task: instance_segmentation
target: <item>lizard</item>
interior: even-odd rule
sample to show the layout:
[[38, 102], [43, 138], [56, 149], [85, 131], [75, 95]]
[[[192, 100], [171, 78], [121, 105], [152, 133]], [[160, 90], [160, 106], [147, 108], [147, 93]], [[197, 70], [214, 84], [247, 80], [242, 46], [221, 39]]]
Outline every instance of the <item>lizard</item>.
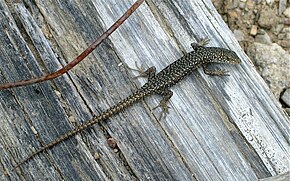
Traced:
[[47, 144], [37, 149], [13, 167], [12, 171], [17, 168], [23, 164], [27, 162], [35, 156], [45, 151], [66, 140], [93, 125], [109, 118], [120, 112], [134, 103], [139, 101], [144, 98], [152, 94], [158, 94], [163, 97], [159, 104], [154, 108], [161, 107], [163, 112], [168, 113], [168, 108], [167, 103], [174, 93], [168, 88], [170, 88], [198, 68], [202, 67], [205, 74], [211, 75], [215, 75], [219, 76], [228, 75], [226, 70], [216, 69], [218, 70], [210, 70], [206, 67], [210, 64], [216, 63], [237, 64], [241, 62], [239, 58], [235, 52], [224, 48], [214, 47], [208, 47], [204, 46], [208, 43], [208, 39], [203, 39], [196, 43], [192, 43], [191, 45], [194, 50], [186, 54], [182, 57], [172, 63], [156, 74], [156, 69], [154, 66], [149, 68], [145, 71], [141, 72], [140, 76], [144, 77], [148, 77], [148, 81], [142, 86], [133, 93], [126, 98], [122, 100], [97, 116], [93, 116], [93, 118], [78, 126]]

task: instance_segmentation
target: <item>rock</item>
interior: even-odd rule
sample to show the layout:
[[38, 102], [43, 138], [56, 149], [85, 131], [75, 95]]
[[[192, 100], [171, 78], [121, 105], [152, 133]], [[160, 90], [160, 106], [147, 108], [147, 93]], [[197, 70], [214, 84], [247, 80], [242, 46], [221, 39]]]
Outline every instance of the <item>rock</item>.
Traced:
[[270, 36], [267, 34], [267, 32], [261, 29], [260, 29], [258, 33], [258, 35], [256, 35], [255, 40], [255, 42], [266, 44], [271, 45], [272, 43]]
[[279, 5], [278, 14], [281, 15], [285, 10], [287, 6], [287, 0], [279, 0]]
[[278, 36], [278, 39], [281, 40], [277, 42], [281, 45], [281, 46], [285, 48], [289, 48], [290, 46], [290, 27], [285, 27], [287, 28], [283, 28]]
[[252, 25], [250, 32], [250, 34], [255, 36], [257, 34], [258, 26], [256, 25]]
[[246, 3], [246, 9], [247, 11], [252, 10], [253, 10], [255, 6], [255, 2], [251, 0], [248, 0]]
[[266, 0], [266, 2], [268, 5], [272, 5], [275, 1], [276, 0]]
[[281, 32], [284, 33], [290, 33], [290, 27], [287, 27], [283, 28]]
[[235, 30], [233, 31], [235, 38], [239, 41], [243, 41], [244, 39], [244, 35], [242, 31], [240, 30]]
[[221, 0], [214, 0], [212, 1], [213, 5], [217, 8], [215, 9], [221, 9], [223, 5], [223, 1]]
[[282, 40], [278, 41], [279, 44], [280, 45], [285, 48], [290, 48], [290, 41], [288, 40]]
[[234, 18], [235, 19], [239, 17], [236, 11], [229, 11], [228, 14], [231, 19]]
[[254, 61], [258, 71], [259, 71], [261, 75], [267, 83], [271, 89], [277, 99], [279, 99], [279, 97], [281, 93], [285, 88], [290, 86], [290, 81], [289, 77], [286, 76], [289, 75], [290, 65], [290, 55], [278, 45], [279, 44], [274, 43], [270, 45], [267, 45], [259, 43], [253, 43], [253, 44], [249, 46], [247, 52], [250, 58]]
[[289, 107], [290, 107], [290, 88], [286, 89], [286, 91], [282, 94], [281, 98], [284, 103]]
[[246, 3], [244, 2], [240, 2], [239, 5], [240, 10], [241, 9], [245, 9], [246, 5]]
[[276, 15], [275, 11], [271, 9], [268, 7], [266, 8], [265, 9], [261, 11], [260, 17], [258, 21], [258, 24], [262, 27], [266, 29], [269, 29], [277, 24], [275, 23], [278, 23], [278, 17]]
[[287, 9], [283, 12], [283, 16], [284, 15], [288, 18], [290, 18], [290, 7], [286, 8]]
[[275, 35], [277, 35], [281, 32], [284, 27], [284, 25], [282, 24], [278, 24], [270, 30], [272, 31]]

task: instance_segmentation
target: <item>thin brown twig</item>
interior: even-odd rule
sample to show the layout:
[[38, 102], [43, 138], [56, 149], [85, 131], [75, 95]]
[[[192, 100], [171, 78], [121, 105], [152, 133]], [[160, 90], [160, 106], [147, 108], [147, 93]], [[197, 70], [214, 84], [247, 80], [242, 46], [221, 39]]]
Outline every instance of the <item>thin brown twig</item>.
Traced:
[[145, 0], [137, 0], [117, 21], [105, 32], [94, 42], [85, 50], [72, 61], [69, 63], [64, 67], [59, 70], [49, 74], [36, 78], [29, 79], [27, 80], [23, 80], [15, 82], [0, 84], [0, 90], [22, 86], [41, 82], [53, 79], [58, 77], [66, 73], [79, 63], [88, 55], [99, 45], [111, 34], [132, 14], [144, 1]]

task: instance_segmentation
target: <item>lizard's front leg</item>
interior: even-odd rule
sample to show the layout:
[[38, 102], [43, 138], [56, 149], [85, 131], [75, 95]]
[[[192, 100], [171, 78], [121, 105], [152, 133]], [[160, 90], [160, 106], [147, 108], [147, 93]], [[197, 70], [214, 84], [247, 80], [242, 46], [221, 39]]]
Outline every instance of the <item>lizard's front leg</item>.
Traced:
[[201, 39], [196, 43], [191, 43], [192, 48], [195, 49], [196, 47], [205, 46], [209, 43], [210, 40], [207, 38], [203, 38]]
[[219, 69], [213, 70], [209, 70], [207, 66], [208, 65], [203, 65], [202, 67], [205, 74], [213, 76], [229, 76], [228, 71], [226, 70]]

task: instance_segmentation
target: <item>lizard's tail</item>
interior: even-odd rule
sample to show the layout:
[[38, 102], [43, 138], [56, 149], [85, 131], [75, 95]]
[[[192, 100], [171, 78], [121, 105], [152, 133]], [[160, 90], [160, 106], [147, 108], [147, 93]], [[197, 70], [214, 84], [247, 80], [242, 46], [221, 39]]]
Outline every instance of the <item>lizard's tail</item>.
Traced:
[[94, 116], [94, 118], [88, 121], [83, 124], [78, 126], [72, 130], [62, 135], [53, 141], [43, 146], [35, 151], [16, 165], [13, 167], [12, 171], [20, 166], [40, 153], [46, 150], [75, 135], [85, 129], [99, 122], [109, 118], [110, 117], [118, 113], [127, 107], [138, 101], [152, 92], [148, 91], [144, 91], [141, 89], [129, 96], [100, 114], [99, 116]]

